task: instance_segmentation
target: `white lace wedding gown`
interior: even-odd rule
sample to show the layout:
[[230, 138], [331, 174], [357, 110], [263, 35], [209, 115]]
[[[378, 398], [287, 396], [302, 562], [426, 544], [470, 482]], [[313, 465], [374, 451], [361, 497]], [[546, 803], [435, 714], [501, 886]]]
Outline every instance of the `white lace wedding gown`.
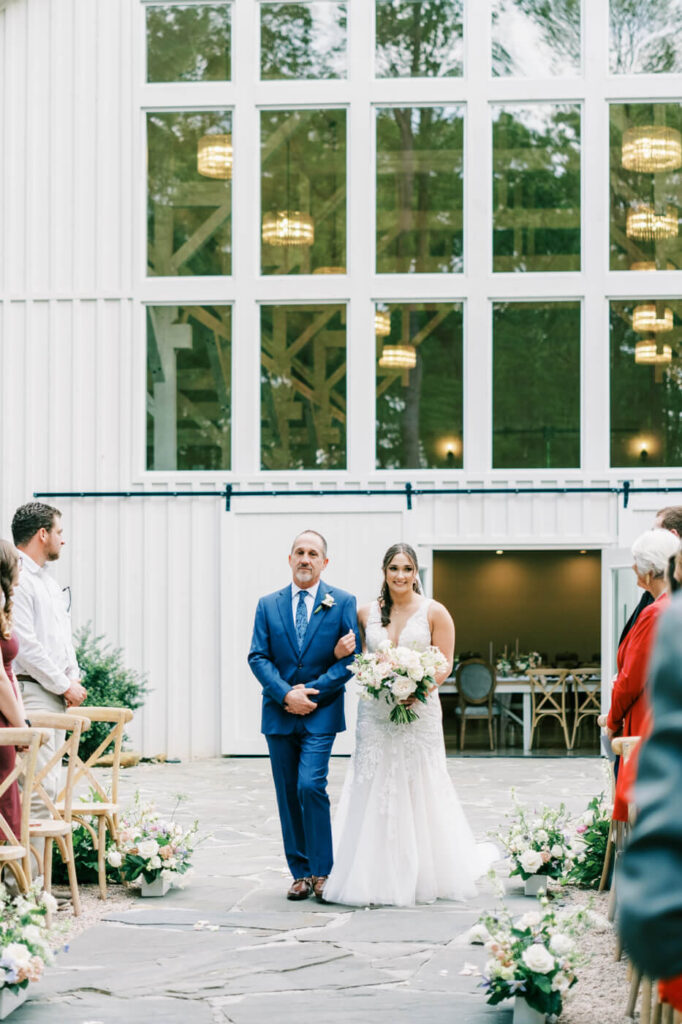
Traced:
[[[407, 906], [442, 899], [461, 900], [475, 895], [474, 879], [484, 873], [494, 856], [489, 843], [477, 846], [447, 771], [440, 700], [435, 690], [424, 703], [414, 705], [420, 719], [409, 724], [394, 724], [388, 720], [392, 707], [383, 700], [363, 700], [359, 703], [355, 746], [334, 823], [334, 865], [323, 892], [326, 901], [357, 906], [373, 904]], [[400, 645], [422, 650], [431, 644], [428, 610], [431, 601], [425, 600], [406, 624], [399, 638]], [[371, 652], [387, 637], [378, 602], [372, 604], [366, 628], [366, 645]]]

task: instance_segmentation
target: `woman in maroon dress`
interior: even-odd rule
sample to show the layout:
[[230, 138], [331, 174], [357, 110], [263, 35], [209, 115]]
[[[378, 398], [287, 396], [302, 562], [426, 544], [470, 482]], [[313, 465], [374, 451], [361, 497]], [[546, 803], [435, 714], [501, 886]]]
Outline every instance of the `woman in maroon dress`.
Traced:
[[[25, 715], [22, 698], [12, 672], [12, 663], [18, 651], [18, 643], [11, 630], [12, 596], [20, 571], [18, 551], [8, 541], [0, 540], [0, 650], [2, 657], [0, 663], [0, 727], [25, 727]], [[20, 828], [21, 806], [18, 786], [16, 780], [0, 798], [0, 813], [4, 818], [17, 838]], [[0, 745], [0, 782], [13, 771], [15, 763], [15, 748]], [[0, 830], [0, 841], [6, 839]]]

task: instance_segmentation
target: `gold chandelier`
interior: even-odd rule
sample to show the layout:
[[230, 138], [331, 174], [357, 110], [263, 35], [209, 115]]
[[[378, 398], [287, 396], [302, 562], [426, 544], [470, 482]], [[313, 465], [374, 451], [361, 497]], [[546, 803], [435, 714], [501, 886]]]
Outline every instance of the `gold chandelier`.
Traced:
[[622, 145], [622, 164], [625, 169], [642, 173], [651, 173], [676, 169], [682, 166], [682, 138], [678, 130], [666, 126], [656, 125], [628, 128], [624, 133]]
[[386, 337], [390, 335], [391, 331], [391, 323], [390, 312], [386, 311], [376, 311], [374, 320], [375, 326], [375, 335], [381, 337]]
[[658, 351], [657, 343], [655, 338], [644, 339], [636, 343], [635, 350], [635, 362], [639, 364], [655, 365], [666, 364], [672, 362], [672, 349], [670, 345], [663, 344], [661, 352]]
[[202, 175], [214, 179], [232, 179], [233, 157], [232, 136], [228, 134], [208, 134], [201, 137], [198, 144], [197, 157], [197, 170]]
[[306, 247], [314, 245], [314, 219], [308, 214], [298, 211], [277, 211], [279, 212], [266, 214], [263, 219], [262, 230], [262, 239], [265, 244], [278, 247]]
[[628, 211], [626, 222], [626, 233], [628, 237], [648, 241], [658, 241], [678, 236], [678, 214], [677, 207], [671, 204], [666, 205], [666, 213], [658, 215], [650, 205], [642, 204]]
[[663, 317], [657, 318], [656, 303], [646, 303], [635, 306], [632, 317], [632, 325], [634, 330], [640, 333], [661, 333], [673, 330], [673, 310], [669, 307], [665, 307], [663, 313]]
[[394, 345], [383, 345], [382, 352], [379, 362], [379, 366], [390, 369], [413, 369], [416, 365], [416, 349], [413, 345], [405, 344], [398, 344]]

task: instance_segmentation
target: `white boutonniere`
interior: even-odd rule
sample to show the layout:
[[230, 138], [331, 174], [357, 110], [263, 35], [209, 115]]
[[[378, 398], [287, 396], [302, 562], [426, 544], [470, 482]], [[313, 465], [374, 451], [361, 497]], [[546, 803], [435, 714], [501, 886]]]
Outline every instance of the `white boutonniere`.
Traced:
[[313, 614], [317, 614], [322, 608], [329, 609], [335, 606], [335, 599], [332, 593], [327, 593], [318, 606], [314, 611]]

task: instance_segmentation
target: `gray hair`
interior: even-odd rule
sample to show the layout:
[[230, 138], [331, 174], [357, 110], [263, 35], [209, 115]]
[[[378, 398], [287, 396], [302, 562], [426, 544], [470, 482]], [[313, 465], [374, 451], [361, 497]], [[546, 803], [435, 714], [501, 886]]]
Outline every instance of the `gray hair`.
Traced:
[[293, 551], [299, 538], [305, 534], [310, 534], [316, 536], [321, 543], [324, 558], [327, 558], [327, 542], [323, 535], [321, 535], [318, 531], [311, 529], [306, 529], [299, 532], [294, 539], [292, 544], [291, 551]]
[[656, 578], [660, 578], [665, 575], [668, 565], [669, 559], [677, 554], [680, 549], [680, 539], [668, 530], [661, 528], [656, 528], [645, 532], [638, 537], [633, 544], [631, 550], [638, 573], [643, 576], [650, 573]]

